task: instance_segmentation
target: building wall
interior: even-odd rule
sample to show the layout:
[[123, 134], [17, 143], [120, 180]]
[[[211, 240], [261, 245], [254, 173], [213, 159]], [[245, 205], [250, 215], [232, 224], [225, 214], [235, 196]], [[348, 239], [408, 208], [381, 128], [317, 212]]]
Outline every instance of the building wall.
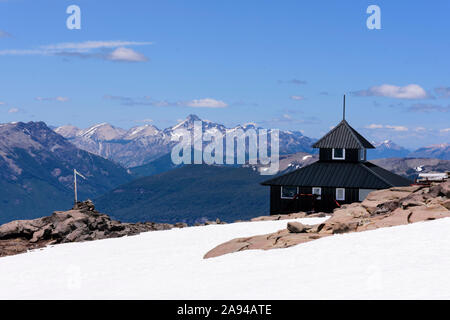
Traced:
[[332, 149], [327, 149], [321, 148], [319, 152], [319, 159], [322, 161], [333, 161], [358, 162], [359, 160], [359, 149], [345, 149], [345, 160], [333, 160], [332, 157]]
[[[303, 211], [307, 212], [311, 211], [320, 212], [332, 212], [337, 206], [335, 201], [336, 197], [336, 188], [326, 187], [322, 187], [322, 193], [321, 200], [315, 200], [314, 197], [307, 195], [312, 194], [312, 187], [299, 187], [299, 192], [300, 196], [296, 199], [281, 199], [281, 186], [270, 186], [270, 214], [285, 214]], [[359, 200], [359, 188], [345, 188], [345, 201], [338, 201], [340, 205], [349, 203], [358, 202]]]

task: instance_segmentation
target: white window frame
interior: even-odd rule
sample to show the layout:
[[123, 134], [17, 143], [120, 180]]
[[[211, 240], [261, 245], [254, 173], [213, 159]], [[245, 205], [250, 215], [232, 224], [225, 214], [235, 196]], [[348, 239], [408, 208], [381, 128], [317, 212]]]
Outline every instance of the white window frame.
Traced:
[[[281, 186], [281, 199], [294, 199], [294, 197], [283, 197], [283, 186]], [[285, 186], [288, 187], [295, 187], [296, 189], [296, 194], [300, 193], [299, 192], [299, 187], [291, 186]]]
[[[321, 200], [321, 191], [322, 191], [321, 187], [313, 187], [312, 189], [312, 193], [313, 195], [317, 195], [319, 196], [315, 199], [320, 200]], [[317, 191], [319, 192], [314, 192]]]
[[343, 154], [342, 157], [336, 157], [335, 154], [335, 148], [333, 148], [332, 151], [332, 159], [335, 160], [345, 160], [345, 148], [338, 148], [336, 149], [341, 149], [343, 150]]
[[[345, 188], [336, 188], [336, 200], [339, 201], [345, 201]], [[338, 197], [339, 193], [339, 191], [342, 191], [343, 195], [343, 197], [341, 198]]]
[[366, 159], [366, 152], [365, 150], [367, 149], [362, 148], [364, 149], [359, 149], [359, 160], [361, 161], [365, 161]]

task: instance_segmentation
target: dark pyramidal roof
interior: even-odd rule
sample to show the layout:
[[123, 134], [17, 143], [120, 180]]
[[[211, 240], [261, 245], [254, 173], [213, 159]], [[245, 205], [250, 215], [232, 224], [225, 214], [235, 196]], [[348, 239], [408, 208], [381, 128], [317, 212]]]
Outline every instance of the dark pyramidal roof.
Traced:
[[369, 189], [383, 189], [395, 186], [408, 186], [413, 182], [405, 178], [375, 165], [369, 162], [321, 162], [319, 161], [294, 171], [269, 180], [262, 183], [262, 185], [287, 186], [324, 187], [362, 188]]
[[339, 124], [318, 141], [311, 147], [316, 148], [335, 148], [358, 149], [366, 148], [368, 149], [372, 149], [376, 148], [354, 129], [348, 124], [346, 120], [342, 120]]

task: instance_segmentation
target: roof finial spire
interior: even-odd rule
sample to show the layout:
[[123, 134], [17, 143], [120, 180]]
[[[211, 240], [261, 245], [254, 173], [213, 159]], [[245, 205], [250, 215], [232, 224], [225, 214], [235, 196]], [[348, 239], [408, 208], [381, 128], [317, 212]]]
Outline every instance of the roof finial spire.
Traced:
[[345, 106], [346, 108], [345, 103], [345, 95], [344, 93], [343, 100], [343, 120], [345, 120]]

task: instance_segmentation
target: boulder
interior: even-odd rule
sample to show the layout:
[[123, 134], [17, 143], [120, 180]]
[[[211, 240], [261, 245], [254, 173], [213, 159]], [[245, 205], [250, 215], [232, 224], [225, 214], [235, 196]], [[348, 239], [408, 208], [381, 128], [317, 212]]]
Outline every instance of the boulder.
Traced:
[[446, 199], [448, 200], [444, 200], [441, 204], [442, 206], [448, 210], [450, 210], [450, 199]]
[[287, 230], [291, 233], [302, 233], [306, 232], [307, 228], [306, 226], [299, 222], [288, 222], [287, 225]]
[[398, 208], [391, 213], [393, 214], [370, 218], [369, 220], [357, 227], [357, 231], [363, 231], [372, 230], [380, 228], [389, 227], [399, 225], [404, 225], [409, 223], [408, 218], [411, 213], [411, 210], [406, 210]]
[[331, 218], [325, 221], [323, 225], [318, 232], [332, 234], [356, 231], [357, 227], [361, 224], [363, 220], [369, 218], [370, 216], [369, 212], [362, 205], [358, 203], [354, 203], [341, 208], [335, 210]]
[[443, 196], [447, 198], [450, 198], [450, 181], [446, 181], [446, 182], [434, 185], [431, 187], [429, 192], [432, 197]]
[[204, 259], [216, 257], [226, 254], [247, 250], [267, 250], [277, 248], [285, 248], [318, 239], [329, 235], [325, 234], [294, 233], [290, 233], [287, 229], [284, 229], [271, 234], [261, 235], [245, 238], [239, 238], [231, 240], [220, 245], [207, 252], [204, 256]]
[[409, 218], [409, 222], [412, 223], [422, 221], [433, 220], [446, 217], [450, 217], [450, 211], [444, 207], [440, 205], [434, 205], [430, 206], [426, 206], [416, 207], [410, 208], [411, 212], [411, 214]]
[[395, 210], [399, 205], [399, 200], [406, 197], [411, 194], [411, 190], [420, 190], [420, 187], [395, 187], [389, 189], [379, 190], [371, 192], [361, 204], [370, 214], [383, 214], [391, 210]]

